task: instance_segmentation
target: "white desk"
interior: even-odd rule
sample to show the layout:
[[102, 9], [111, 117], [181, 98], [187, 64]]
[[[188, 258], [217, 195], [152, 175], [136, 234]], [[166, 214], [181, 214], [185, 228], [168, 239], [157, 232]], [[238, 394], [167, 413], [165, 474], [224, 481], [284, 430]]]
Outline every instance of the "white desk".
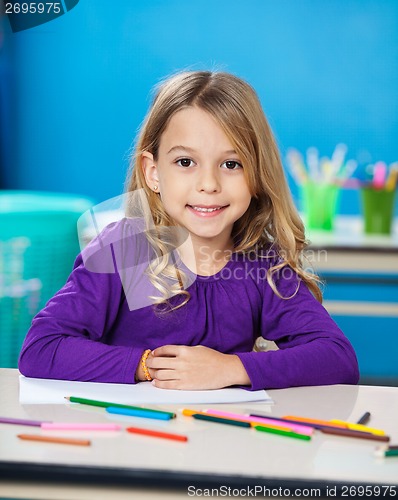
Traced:
[[[82, 447], [21, 441], [15, 436], [19, 433], [41, 433], [38, 428], [0, 424], [0, 497], [15, 498], [82, 498], [109, 498], [110, 492], [112, 498], [159, 498], [160, 491], [163, 498], [187, 498], [188, 484], [203, 488], [223, 485], [240, 488], [257, 485], [272, 488], [322, 488], [346, 485], [398, 485], [398, 458], [379, 459], [373, 455], [378, 442], [320, 434], [317, 430], [310, 442], [261, 433], [254, 430], [200, 421], [179, 415], [174, 421], [158, 423], [154, 421], [107, 415], [103, 409], [81, 405], [20, 405], [18, 398], [18, 370], [0, 369], [0, 416], [54, 421], [123, 422], [126, 426], [135, 424], [148, 427], [163, 427], [168, 430], [189, 435], [188, 444], [123, 433], [109, 435], [91, 434], [92, 447]], [[250, 410], [276, 416], [292, 414], [328, 420], [332, 418], [355, 421], [366, 411], [370, 411], [372, 415], [369, 425], [383, 429], [391, 436], [391, 443], [398, 444], [398, 387], [340, 386], [308, 387], [268, 391], [276, 404], [250, 403], [223, 406], [225, 410], [245, 412]]]

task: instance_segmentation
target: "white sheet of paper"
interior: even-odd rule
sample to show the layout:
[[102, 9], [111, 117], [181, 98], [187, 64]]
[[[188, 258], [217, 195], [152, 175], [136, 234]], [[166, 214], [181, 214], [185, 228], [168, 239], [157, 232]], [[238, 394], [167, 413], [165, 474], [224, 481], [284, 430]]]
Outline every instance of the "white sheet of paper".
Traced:
[[249, 391], [238, 388], [231, 388], [215, 390], [195, 391], [172, 390], [160, 389], [149, 383], [140, 383], [135, 385], [69, 381], [31, 378], [27, 378], [21, 375], [19, 380], [20, 384], [19, 400], [21, 404], [65, 404], [65, 397], [72, 396], [122, 404], [197, 404], [250, 402], [257, 401], [274, 403], [265, 390]]

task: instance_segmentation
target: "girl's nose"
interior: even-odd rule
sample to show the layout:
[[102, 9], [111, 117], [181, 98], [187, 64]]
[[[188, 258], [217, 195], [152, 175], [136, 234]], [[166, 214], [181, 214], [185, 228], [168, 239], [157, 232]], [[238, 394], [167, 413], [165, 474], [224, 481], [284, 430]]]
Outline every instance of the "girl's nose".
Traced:
[[198, 191], [202, 191], [210, 193], [215, 192], [219, 192], [221, 188], [220, 181], [217, 174], [212, 166], [212, 168], [202, 168], [197, 180], [197, 187]]

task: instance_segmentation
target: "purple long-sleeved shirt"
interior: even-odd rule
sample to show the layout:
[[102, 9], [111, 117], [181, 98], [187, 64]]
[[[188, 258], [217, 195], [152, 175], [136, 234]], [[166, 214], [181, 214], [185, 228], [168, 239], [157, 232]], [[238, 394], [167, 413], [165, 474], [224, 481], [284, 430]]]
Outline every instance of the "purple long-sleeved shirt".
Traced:
[[[303, 282], [299, 284], [298, 292], [291, 298], [284, 299], [275, 294], [265, 278], [267, 269], [277, 261], [271, 254], [263, 253], [264, 258], [235, 254], [223, 269], [213, 276], [192, 276], [187, 289], [192, 297], [187, 304], [171, 313], [162, 316], [156, 315], [147, 297], [156, 292], [143, 272], [147, 266], [145, 257], [134, 261], [133, 255], [144, 255], [142, 243], [132, 236], [131, 220], [126, 219], [110, 226], [77, 257], [73, 270], [66, 284], [35, 317], [23, 345], [18, 366], [22, 374], [31, 377], [117, 383], [135, 383], [135, 373], [143, 351], [168, 344], [189, 345], [203, 345], [221, 352], [238, 355], [246, 370], [251, 382], [250, 390], [307, 385], [322, 385], [339, 383], [356, 384], [359, 377], [357, 360], [352, 346], [321, 304], [317, 302]], [[288, 267], [276, 277], [277, 288], [283, 297], [292, 296], [299, 282], [296, 275]], [[278, 351], [256, 352], [252, 351], [255, 340], [259, 335], [278, 344]], [[190, 271], [181, 264], [180, 268], [188, 275]], [[170, 302], [174, 304], [177, 297], [171, 297]]]

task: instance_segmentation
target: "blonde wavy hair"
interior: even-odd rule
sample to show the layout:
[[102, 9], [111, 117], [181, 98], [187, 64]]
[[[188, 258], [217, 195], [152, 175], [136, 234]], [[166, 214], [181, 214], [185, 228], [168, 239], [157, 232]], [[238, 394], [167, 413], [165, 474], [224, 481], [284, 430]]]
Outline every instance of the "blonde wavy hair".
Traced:
[[[168, 228], [176, 225], [165, 211], [159, 193], [155, 193], [147, 186], [142, 166], [142, 153], [148, 150], [157, 161], [161, 137], [173, 115], [184, 108], [195, 106], [209, 113], [220, 126], [237, 152], [243, 165], [245, 177], [252, 195], [251, 202], [246, 212], [233, 226], [232, 237], [235, 243], [234, 252], [246, 254], [271, 246], [277, 257], [276, 264], [269, 268], [266, 280], [278, 296], [287, 299], [291, 297], [282, 297], [278, 291], [273, 278], [274, 274], [287, 266], [291, 267], [306, 284], [318, 301], [322, 302], [322, 294], [319, 286], [320, 280], [316, 275], [305, 270], [303, 264], [303, 251], [307, 245], [303, 224], [294, 205], [285, 177], [277, 145], [256, 93], [250, 85], [234, 75], [224, 72], [198, 71], [187, 71], [171, 76], [155, 87], [156, 93], [148, 113], [142, 125], [131, 160], [130, 170], [126, 182], [127, 192], [143, 189], [149, 203], [148, 226], [155, 224], [155, 231], [147, 231], [147, 237], [158, 257], [148, 265], [147, 275], [162, 297], [151, 297], [163, 311], [178, 309], [188, 302], [190, 293], [184, 289], [183, 282], [184, 275], [170, 259], [170, 251], [175, 243]], [[183, 300], [177, 305], [172, 307], [166, 298], [171, 295], [181, 295]], [[127, 207], [127, 215], [134, 213], [134, 207]]]

